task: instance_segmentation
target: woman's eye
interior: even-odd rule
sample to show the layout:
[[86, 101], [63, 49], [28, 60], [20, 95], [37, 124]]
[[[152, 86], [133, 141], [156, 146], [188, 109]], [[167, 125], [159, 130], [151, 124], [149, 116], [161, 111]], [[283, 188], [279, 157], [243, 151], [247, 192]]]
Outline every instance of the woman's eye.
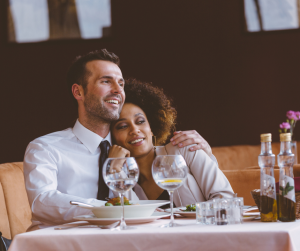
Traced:
[[128, 126], [126, 125], [118, 125], [117, 128], [118, 130], [123, 129], [124, 129]]
[[137, 124], [141, 124], [145, 123], [145, 120], [141, 120], [137, 122]]

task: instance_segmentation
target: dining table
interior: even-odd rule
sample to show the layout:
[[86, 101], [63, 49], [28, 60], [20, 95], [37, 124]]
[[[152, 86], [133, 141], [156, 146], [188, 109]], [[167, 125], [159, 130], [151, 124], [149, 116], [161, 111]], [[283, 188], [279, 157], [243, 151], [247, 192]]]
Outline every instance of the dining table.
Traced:
[[268, 223], [257, 221], [245, 221], [241, 224], [227, 225], [208, 225], [196, 224], [196, 219], [184, 218], [179, 218], [174, 221], [181, 226], [170, 228], [162, 228], [161, 226], [168, 223], [170, 219], [161, 219], [151, 222], [143, 224], [130, 224], [135, 228], [128, 230], [118, 231], [114, 229], [105, 229], [90, 227], [83, 228], [79, 226], [83, 222], [70, 223], [61, 227], [70, 226], [78, 226], [78, 227], [62, 230], [54, 230], [58, 226], [54, 226], [30, 232], [19, 234], [15, 236], [8, 251], [43, 251], [66, 250], [87, 250], [91, 251], [96, 250], [103, 250], [107, 251], [114, 250], [131, 251], [138, 250], [149, 251], [170, 250], [174, 251], [193, 250], [216, 250], [220, 251], [231, 250], [267, 251], [265, 250], [277, 251], [300, 250], [300, 220], [286, 223], [282, 222], [272, 222]]

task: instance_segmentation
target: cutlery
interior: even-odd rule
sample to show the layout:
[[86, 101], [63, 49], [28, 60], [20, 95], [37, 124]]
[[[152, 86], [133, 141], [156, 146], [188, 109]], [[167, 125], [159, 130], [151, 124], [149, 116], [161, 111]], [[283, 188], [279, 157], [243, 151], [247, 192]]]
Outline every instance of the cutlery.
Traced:
[[87, 207], [95, 207], [93, 205], [80, 202], [72, 201], [70, 201], [70, 204], [73, 205], [79, 205]]
[[53, 229], [55, 230], [64, 230], [78, 227], [81, 228], [93, 228], [110, 229], [114, 228], [121, 222], [119, 221], [113, 223], [112, 224], [106, 225], [86, 225], [86, 223], [83, 225], [70, 226], [62, 227], [57, 227]]

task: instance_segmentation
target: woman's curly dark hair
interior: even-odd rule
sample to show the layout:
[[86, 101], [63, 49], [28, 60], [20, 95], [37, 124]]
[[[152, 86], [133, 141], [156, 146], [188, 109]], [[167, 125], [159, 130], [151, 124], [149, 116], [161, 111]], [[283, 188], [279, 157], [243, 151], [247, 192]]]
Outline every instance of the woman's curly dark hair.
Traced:
[[125, 103], [131, 103], [138, 106], [143, 110], [146, 115], [153, 133], [156, 138], [156, 145], [163, 145], [171, 134], [175, 129], [175, 122], [177, 115], [177, 111], [171, 105], [171, 100], [164, 94], [162, 89], [158, 87], [153, 86], [152, 83], [144, 83], [135, 79], [129, 79], [125, 81], [125, 92], [126, 96]]

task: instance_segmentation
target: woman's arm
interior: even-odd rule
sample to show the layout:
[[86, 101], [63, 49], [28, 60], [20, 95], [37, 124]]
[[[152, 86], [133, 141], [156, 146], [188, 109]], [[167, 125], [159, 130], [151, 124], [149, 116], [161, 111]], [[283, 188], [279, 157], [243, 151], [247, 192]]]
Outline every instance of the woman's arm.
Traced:
[[185, 159], [190, 170], [204, 196], [208, 200], [217, 197], [224, 197], [229, 198], [233, 197], [234, 193], [230, 184], [226, 177], [213, 160], [204, 153], [204, 151], [200, 150], [194, 152], [190, 152], [187, 148], [181, 148], [180, 150]]
[[[198, 150], [193, 152], [189, 151], [188, 147], [179, 148], [172, 145], [173, 144], [169, 144], [165, 146], [166, 154], [170, 155], [177, 154], [181, 154], [184, 158], [186, 162], [192, 176], [188, 181], [188, 186], [184, 188], [189, 190], [193, 195], [196, 201], [209, 200], [213, 198], [222, 196], [228, 198], [233, 197], [234, 194], [230, 184], [226, 177], [213, 160], [202, 150]], [[189, 204], [194, 202], [188, 202]]]

